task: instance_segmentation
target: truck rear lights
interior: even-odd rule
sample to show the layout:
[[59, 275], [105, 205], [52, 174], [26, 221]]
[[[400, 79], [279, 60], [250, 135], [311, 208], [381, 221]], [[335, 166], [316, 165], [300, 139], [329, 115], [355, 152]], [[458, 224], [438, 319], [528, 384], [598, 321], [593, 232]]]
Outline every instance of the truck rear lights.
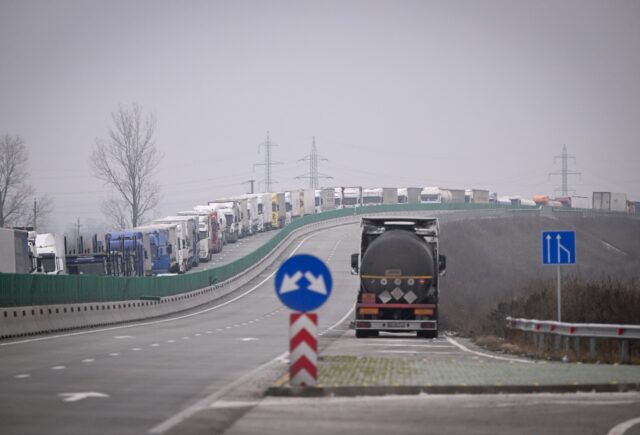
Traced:
[[419, 308], [414, 310], [414, 314], [417, 316], [426, 315], [433, 315], [434, 311], [433, 309], [429, 308]]
[[360, 315], [378, 315], [379, 313], [379, 308], [360, 308], [359, 311]]
[[421, 322], [420, 327], [423, 329], [436, 329], [436, 322]]
[[361, 321], [357, 321], [355, 326], [357, 327], [355, 328], [371, 328], [371, 323], [369, 322]]
[[365, 304], [375, 304], [376, 302], [376, 294], [374, 293], [363, 293], [362, 296], [362, 303]]

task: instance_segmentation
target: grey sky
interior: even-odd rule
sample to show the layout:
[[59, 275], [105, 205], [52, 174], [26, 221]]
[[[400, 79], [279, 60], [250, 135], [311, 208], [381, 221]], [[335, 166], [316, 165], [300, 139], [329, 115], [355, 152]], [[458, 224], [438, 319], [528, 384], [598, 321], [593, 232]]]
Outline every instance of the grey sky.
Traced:
[[93, 177], [88, 162], [96, 137], [104, 137], [119, 103], [137, 102], [157, 116], [157, 145], [164, 155], [157, 179], [163, 187], [161, 211], [164, 215], [218, 197], [247, 191], [244, 180], [263, 178], [262, 169], [252, 166], [264, 158], [257, 150], [268, 129], [278, 145], [274, 158], [286, 164], [274, 168], [279, 190], [307, 184], [292, 178], [309, 170], [299, 159], [308, 153], [312, 135], [316, 135], [319, 152], [328, 158], [319, 169], [335, 177], [328, 185], [487, 187], [501, 194], [551, 194], [561, 181], [546, 174], [560, 168], [552, 160], [564, 145], [579, 158], [572, 168], [584, 174], [571, 180], [580, 195], [597, 190], [627, 192], [631, 199], [640, 200], [640, 1], [472, 1], [468, 2], [386, 1], [250, 2], [0, 1], [0, 134], [21, 134], [28, 146], [33, 185], [56, 198], [55, 224], [61, 230], [78, 217], [100, 219], [99, 203], [108, 190]]

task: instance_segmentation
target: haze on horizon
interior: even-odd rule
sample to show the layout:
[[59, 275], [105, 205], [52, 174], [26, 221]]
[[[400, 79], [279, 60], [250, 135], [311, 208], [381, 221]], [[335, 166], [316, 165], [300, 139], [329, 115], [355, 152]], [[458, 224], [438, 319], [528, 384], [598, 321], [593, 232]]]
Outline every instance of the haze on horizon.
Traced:
[[405, 186], [437, 186], [490, 189], [501, 194], [553, 194], [561, 179], [547, 175], [561, 168], [554, 160], [565, 144], [578, 161], [570, 167], [583, 175], [569, 180], [578, 195], [591, 195], [592, 191], [626, 192], [630, 200], [640, 199], [640, 2], [622, 1], [398, 1], [136, 1], [0, 1], [0, 134], [21, 135], [27, 145], [32, 185], [56, 200], [50, 228], [65, 231], [78, 217], [83, 222], [102, 223], [100, 203], [110, 192], [92, 173], [88, 160], [97, 138], [105, 138], [118, 104], [138, 103], [157, 117], [156, 143], [164, 158], [155, 177], [162, 187], [162, 200], [157, 215], [166, 215], [220, 197], [247, 192], [249, 179], [264, 179], [258, 147], [268, 131], [277, 145], [273, 159], [284, 163], [273, 168], [278, 190], [307, 186], [307, 181], [294, 178], [308, 171], [307, 163], [298, 160], [308, 154], [312, 136], [316, 137], [319, 152], [329, 160], [320, 164], [320, 171], [334, 177], [324, 185]]

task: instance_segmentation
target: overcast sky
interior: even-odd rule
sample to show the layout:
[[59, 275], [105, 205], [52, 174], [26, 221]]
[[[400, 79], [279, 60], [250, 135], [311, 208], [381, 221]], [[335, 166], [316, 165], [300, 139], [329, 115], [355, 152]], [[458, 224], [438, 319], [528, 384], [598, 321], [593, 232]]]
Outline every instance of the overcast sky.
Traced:
[[547, 174], [561, 168], [554, 160], [564, 144], [578, 159], [570, 168], [583, 174], [570, 180], [578, 194], [590, 195], [595, 190], [624, 192], [640, 201], [640, 1], [350, 1], [129, 1], [0, 1], [0, 134], [21, 135], [28, 146], [31, 181], [38, 191], [55, 197], [54, 228], [64, 230], [78, 217], [85, 223], [100, 222], [100, 201], [110, 192], [93, 176], [88, 160], [97, 138], [105, 138], [118, 104], [136, 102], [157, 117], [156, 145], [165, 156], [156, 174], [163, 191], [159, 213], [167, 214], [226, 195], [245, 193], [247, 179], [264, 179], [263, 169], [252, 165], [265, 159], [257, 150], [268, 130], [278, 146], [273, 157], [284, 164], [273, 168], [278, 191], [308, 184], [293, 177], [308, 172], [308, 164], [297, 160], [307, 155], [314, 134], [319, 152], [330, 160], [320, 163], [320, 171], [335, 177], [324, 185], [405, 186], [443, 186], [491, 189], [501, 194], [553, 194], [561, 179]]

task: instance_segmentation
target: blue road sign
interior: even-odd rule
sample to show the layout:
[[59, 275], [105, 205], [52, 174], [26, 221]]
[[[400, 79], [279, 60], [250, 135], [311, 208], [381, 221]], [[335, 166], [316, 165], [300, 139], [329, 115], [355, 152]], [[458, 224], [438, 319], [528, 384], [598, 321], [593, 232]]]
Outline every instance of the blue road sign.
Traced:
[[304, 312], [312, 311], [324, 304], [330, 295], [332, 288], [332, 279], [330, 271], [323, 261], [314, 256], [305, 254], [300, 254], [291, 257], [284, 262], [277, 271], [275, 277], [275, 292], [284, 305], [295, 311]]
[[542, 233], [542, 261], [544, 265], [575, 264], [576, 260], [575, 231], [550, 231]]

